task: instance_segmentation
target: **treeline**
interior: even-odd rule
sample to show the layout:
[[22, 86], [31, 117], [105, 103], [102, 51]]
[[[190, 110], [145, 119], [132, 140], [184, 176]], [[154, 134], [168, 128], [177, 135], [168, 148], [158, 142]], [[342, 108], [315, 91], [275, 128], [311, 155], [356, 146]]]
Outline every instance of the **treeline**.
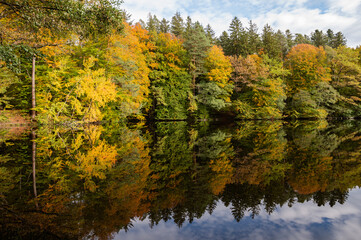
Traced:
[[0, 57], [1, 63], [0, 109], [30, 109], [37, 112], [36, 120], [43, 123], [71, 121], [94, 122], [104, 120], [117, 120], [129, 118], [163, 120], [207, 119], [224, 116], [240, 119], [270, 119], [290, 117], [297, 118], [360, 117], [361, 65], [360, 48], [347, 48], [345, 38], [341, 32], [335, 33], [329, 29], [326, 34], [316, 29], [310, 36], [274, 30], [267, 24], [260, 35], [256, 26], [252, 21], [247, 28], [236, 17], [232, 21], [228, 30], [217, 39], [209, 24], [205, 27], [189, 18], [183, 20], [179, 12], [169, 21], [150, 14], [147, 20], [134, 24], [127, 21], [129, 14], [120, 10], [118, 1], [103, 0], [79, 2], [71, 0], [53, 1], [42, 1], [18, 0], [0, 2], [2, 14]]

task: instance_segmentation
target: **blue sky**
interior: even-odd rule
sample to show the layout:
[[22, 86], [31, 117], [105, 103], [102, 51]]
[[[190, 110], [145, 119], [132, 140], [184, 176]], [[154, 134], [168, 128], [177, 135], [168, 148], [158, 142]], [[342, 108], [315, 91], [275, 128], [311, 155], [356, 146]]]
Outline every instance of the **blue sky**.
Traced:
[[361, 44], [361, 0], [324, 0], [320, 1], [312, 0], [245, 0], [241, 1], [233, 0], [200, 0], [196, 1], [188, 0], [124, 0], [122, 7], [132, 15], [132, 19], [136, 21], [140, 19], [146, 20], [149, 11], [160, 19], [164, 17], [169, 20], [178, 10], [185, 19], [188, 15], [195, 21], [199, 21], [204, 25], [209, 23], [219, 36], [223, 30], [227, 30], [233, 17], [237, 16], [246, 27], [250, 19], [257, 24], [260, 32], [266, 23], [270, 24], [274, 29], [280, 29], [284, 31], [289, 28], [292, 33], [296, 33], [309, 34], [316, 29], [324, 30], [331, 29], [335, 32], [342, 31], [348, 40], [347, 44], [353, 48]]

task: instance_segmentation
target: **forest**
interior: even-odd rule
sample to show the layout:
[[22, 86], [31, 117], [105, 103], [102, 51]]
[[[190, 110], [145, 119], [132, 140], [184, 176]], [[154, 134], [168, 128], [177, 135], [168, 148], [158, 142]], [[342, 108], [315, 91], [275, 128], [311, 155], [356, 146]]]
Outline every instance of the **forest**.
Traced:
[[121, 9], [123, 1], [113, 0], [88, 0], [84, 1], [66, 0], [1, 0], [0, 5], [0, 121], [6, 121], [6, 112], [17, 110], [32, 116], [32, 120], [42, 124], [136, 120], [142, 121], [173, 120], [250, 119], [276, 119], [291, 118], [295, 119], [356, 118], [361, 117], [361, 47], [351, 48], [346, 45], [346, 39], [342, 32], [315, 30], [308, 35], [272, 29], [267, 23], [261, 30], [254, 22], [243, 23], [235, 16], [228, 28], [218, 38], [210, 25], [204, 26], [188, 17], [184, 19], [179, 11], [169, 20], [149, 14], [148, 19], [134, 23], [131, 19], [131, 13]]

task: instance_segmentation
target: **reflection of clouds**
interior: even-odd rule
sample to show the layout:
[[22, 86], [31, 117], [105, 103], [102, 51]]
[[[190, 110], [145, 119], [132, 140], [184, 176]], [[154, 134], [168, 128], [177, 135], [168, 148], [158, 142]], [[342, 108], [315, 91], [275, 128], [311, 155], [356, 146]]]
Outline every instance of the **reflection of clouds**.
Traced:
[[213, 215], [211, 215], [207, 213], [202, 216], [202, 218], [198, 219], [196, 219], [193, 221], [199, 224], [205, 224], [209, 223], [213, 224], [216, 223], [221, 220], [221, 221], [225, 222], [224, 221], [230, 222], [234, 220], [234, 217], [229, 213], [231, 212], [229, 208], [225, 206], [224, 205], [222, 202], [218, 202], [216, 209], [215, 208], [212, 214]]
[[357, 240], [361, 238], [361, 220], [358, 216], [356, 217], [357, 216], [350, 218], [343, 221], [338, 221], [337, 224], [334, 224], [334, 228], [331, 235], [335, 235], [335, 239], [340, 239]]
[[124, 240], [130, 239], [135, 240], [139, 239], [139, 240], [143, 239], [156, 240], [166, 239], [173, 240], [171, 239], [177, 240], [181, 240], [186, 239], [184, 235], [180, 233], [179, 228], [174, 224], [164, 223], [166, 222], [160, 222], [158, 225], [151, 229], [149, 226], [149, 220], [148, 220], [134, 222], [134, 227], [127, 232], [121, 231], [117, 234], [115, 234], [114, 238], [115, 240], [119, 239]]
[[269, 220], [274, 221], [281, 220], [286, 221], [290, 221], [299, 224], [322, 223], [324, 218], [333, 219], [333, 220], [341, 218], [348, 215], [358, 214], [359, 216], [361, 213], [361, 193], [360, 189], [351, 191], [348, 201], [342, 205], [338, 203], [335, 206], [331, 207], [327, 205], [319, 207], [315, 204], [311, 202], [299, 203], [294, 204], [292, 207], [285, 206], [276, 210], [275, 212], [269, 215], [263, 211], [260, 213], [260, 217]]
[[323, 222], [323, 218], [335, 219], [347, 215], [358, 213], [361, 211], [355, 206], [347, 204], [343, 205], [338, 204], [333, 207], [327, 206], [318, 207], [318, 206], [310, 202], [307, 202], [302, 204], [300, 203], [295, 205], [291, 207], [286, 206], [279, 209], [270, 215], [264, 216], [268, 213], [260, 214], [262, 218], [267, 218], [268, 220], [275, 221], [280, 220], [287, 221], [291, 221], [298, 224], [321, 223]]
[[273, 239], [284, 240], [293, 239], [298, 240], [311, 239], [324, 240], [338, 239], [347, 240], [360, 239], [361, 235], [361, 189], [355, 189], [349, 193], [348, 201], [344, 205], [336, 204], [333, 208], [327, 205], [320, 207], [311, 202], [301, 203], [296, 203], [291, 208], [286, 205], [277, 209], [269, 216], [264, 210], [252, 220], [247, 212], [244, 217], [238, 224], [234, 219], [231, 213], [230, 207], [225, 207], [220, 201], [212, 214], [205, 213], [201, 219], [195, 219], [192, 224], [185, 222], [182, 228], [178, 228], [172, 221], [162, 222], [150, 229], [148, 219], [141, 221], [135, 221], [134, 226], [126, 234], [122, 231], [115, 235], [115, 239], [172, 239], [176, 240], [191, 239], [241, 239], [264, 240]]

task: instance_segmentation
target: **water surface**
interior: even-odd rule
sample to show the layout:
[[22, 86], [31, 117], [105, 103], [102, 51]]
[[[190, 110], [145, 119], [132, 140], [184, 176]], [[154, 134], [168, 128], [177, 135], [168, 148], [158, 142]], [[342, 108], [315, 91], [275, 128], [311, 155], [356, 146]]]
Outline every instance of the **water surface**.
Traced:
[[273, 121], [249, 121], [229, 124], [202, 123], [191, 125], [184, 122], [162, 122], [149, 125], [89, 125], [73, 128], [42, 128], [19, 132], [9, 129], [0, 129], [0, 237], [16, 239], [32, 238], [37, 239], [236, 239], [359, 239], [361, 222], [361, 123], [357, 121], [334, 123], [323, 121], [301, 121], [295, 122]]

